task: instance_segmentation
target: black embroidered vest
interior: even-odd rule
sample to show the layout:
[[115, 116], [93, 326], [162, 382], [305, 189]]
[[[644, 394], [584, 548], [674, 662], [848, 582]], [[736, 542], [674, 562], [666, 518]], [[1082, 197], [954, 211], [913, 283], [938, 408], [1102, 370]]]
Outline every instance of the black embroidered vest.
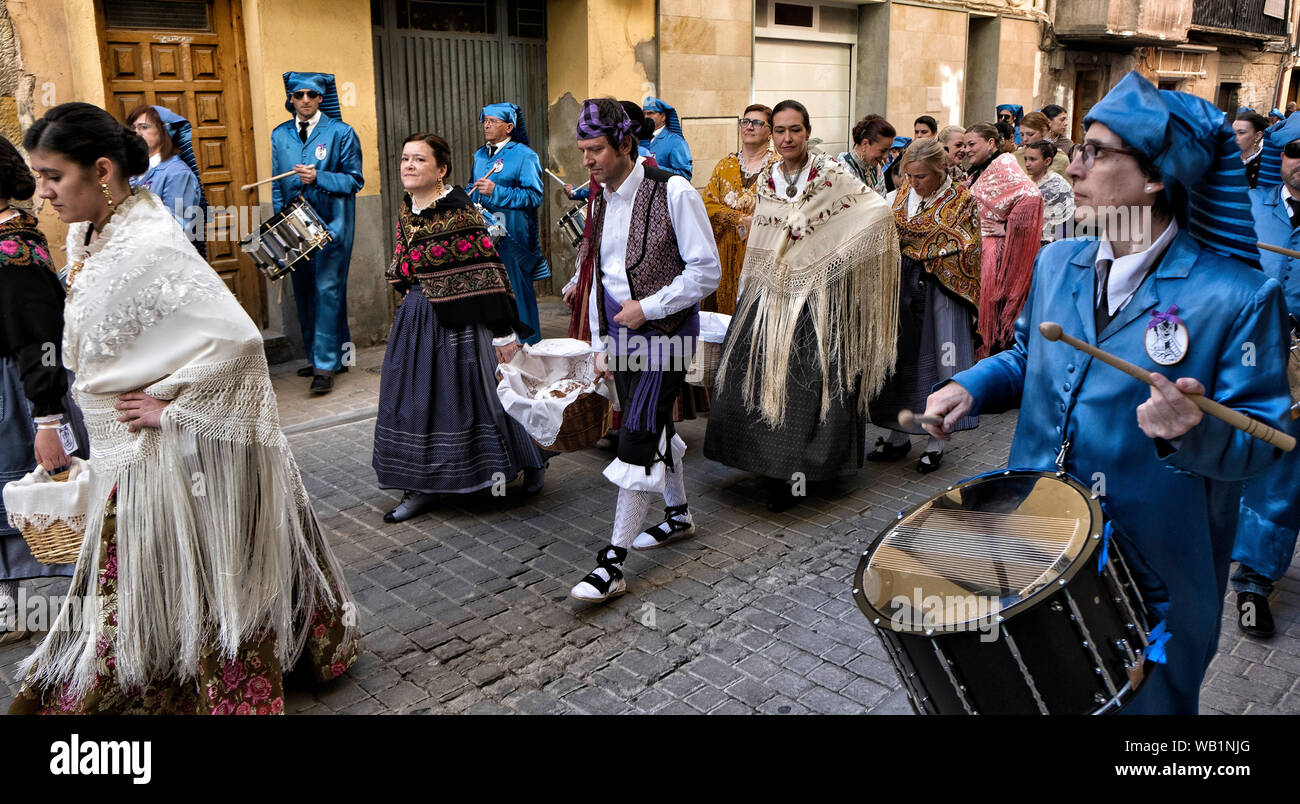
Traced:
[[[625, 263], [632, 299], [641, 300], [667, 286], [684, 271], [685, 264], [681, 257], [667, 202], [667, 184], [672, 174], [657, 168], [644, 166], [645, 176], [635, 195], [629, 225]], [[604, 296], [600, 258], [600, 248], [605, 216], [605, 200], [602, 192], [595, 197], [594, 212], [596, 220], [594, 237], [589, 241], [595, 250], [594, 275], [601, 337], [608, 334], [608, 323], [603, 302]], [[647, 321], [646, 326], [668, 335], [674, 334], [695, 311], [693, 306], [660, 319]]]

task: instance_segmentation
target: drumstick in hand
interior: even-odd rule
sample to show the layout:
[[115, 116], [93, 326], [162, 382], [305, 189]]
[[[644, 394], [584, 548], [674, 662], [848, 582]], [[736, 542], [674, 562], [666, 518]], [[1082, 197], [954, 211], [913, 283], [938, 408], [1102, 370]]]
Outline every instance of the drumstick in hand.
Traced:
[[944, 418], [939, 416], [929, 416], [915, 413], [910, 410], [904, 409], [898, 413], [898, 421], [901, 426], [909, 429], [915, 426], [927, 424], [941, 428], [944, 426]]
[[[1199, 394], [1183, 393], [1205, 413], [1272, 445], [1288, 452], [1294, 449], [1296, 441], [1292, 436]], [[1149, 385], [1151, 381], [1150, 372], [1063, 332], [1059, 324], [1045, 321], [1039, 324], [1039, 332], [1050, 341], [1061, 341]]]
[[281, 174], [262, 180], [249, 184], [241, 186], [241, 191], [248, 191], [263, 184], [265, 184], [279, 180], [294, 175], [296, 171], [291, 170]]

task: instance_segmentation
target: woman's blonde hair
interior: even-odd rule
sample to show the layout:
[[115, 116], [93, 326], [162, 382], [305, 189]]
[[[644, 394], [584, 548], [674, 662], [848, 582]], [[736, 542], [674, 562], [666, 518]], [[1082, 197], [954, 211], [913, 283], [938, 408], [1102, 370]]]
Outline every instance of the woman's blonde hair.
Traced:
[[938, 134], [936, 138], [942, 143], [946, 143], [955, 135], [963, 135], [966, 133], [963, 127], [955, 125], [950, 125], [943, 128]]
[[913, 141], [907, 148], [900, 159], [900, 170], [904, 170], [913, 162], [920, 164], [933, 174], [943, 176], [946, 172], [946, 151], [938, 138], [927, 138]]

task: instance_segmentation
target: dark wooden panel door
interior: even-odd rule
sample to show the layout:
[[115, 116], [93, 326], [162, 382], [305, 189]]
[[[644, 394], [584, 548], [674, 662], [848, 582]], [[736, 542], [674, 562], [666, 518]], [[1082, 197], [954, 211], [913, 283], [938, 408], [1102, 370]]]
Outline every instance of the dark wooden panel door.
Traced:
[[239, 240], [258, 220], [240, 186], [253, 181], [250, 148], [252, 137], [248, 99], [246, 58], [243, 52], [238, 0], [99, 0], [99, 16], [108, 110], [124, 121], [128, 111], [141, 102], [165, 107], [191, 121], [194, 153], [209, 208], [205, 224], [208, 260], [259, 327], [266, 327], [265, 284], [259, 272], [239, 249]]

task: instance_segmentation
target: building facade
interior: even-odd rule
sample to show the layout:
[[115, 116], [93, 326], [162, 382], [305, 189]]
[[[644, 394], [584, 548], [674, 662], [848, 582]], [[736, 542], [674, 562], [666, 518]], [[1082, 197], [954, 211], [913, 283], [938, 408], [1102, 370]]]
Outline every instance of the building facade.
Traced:
[[[822, 150], [837, 153], [848, 146], [853, 123], [870, 112], [882, 113], [907, 135], [916, 116], [931, 115], [942, 126], [992, 119], [1000, 102], [1036, 109], [1053, 102], [1068, 109], [1076, 126], [1086, 112], [1127, 70], [1138, 69], [1160, 85], [1206, 97], [1231, 113], [1244, 104], [1263, 112], [1297, 98], [1294, 0], [976, 0], [972, 2], [765, 0], [320, 0], [307, 4], [290, 0], [0, 0], [0, 131], [13, 141], [51, 106], [70, 100], [87, 100], [120, 115], [139, 102], [163, 104], [191, 120], [202, 181], [216, 213], [210, 223], [210, 261], [266, 332], [298, 339], [290, 286], [266, 281], [239, 250], [237, 241], [269, 213], [270, 187], [244, 192], [238, 188], [270, 175], [269, 131], [286, 119], [281, 73], [290, 69], [335, 73], [345, 120], [357, 130], [362, 142], [366, 184], [357, 201], [357, 227], [349, 285], [349, 321], [358, 347], [385, 339], [395, 301], [382, 278], [392, 249], [392, 223], [401, 195], [396, 166], [402, 139], [416, 131], [437, 131], [453, 145], [453, 179], [468, 183], [472, 151], [482, 143], [477, 113], [484, 104], [508, 99], [522, 106], [533, 145], [545, 167], [576, 185], [587, 178], [572, 138], [581, 99], [604, 95], [639, 101], [652, 94], [677, 107], [694, 156], [694, 184], [704, 186], [718, 160], [738, 146], [737, 118], [747, 104], [794, 97], [808, 105]], [[548, 177], [542, 213], [543, 245], [556, 276], [537, 290], [554, 293], [573, 272], [575, 252], [554, 224], [576, 204]], [[38, 201], [35, 207], [61, 263], [64, 229]]]

